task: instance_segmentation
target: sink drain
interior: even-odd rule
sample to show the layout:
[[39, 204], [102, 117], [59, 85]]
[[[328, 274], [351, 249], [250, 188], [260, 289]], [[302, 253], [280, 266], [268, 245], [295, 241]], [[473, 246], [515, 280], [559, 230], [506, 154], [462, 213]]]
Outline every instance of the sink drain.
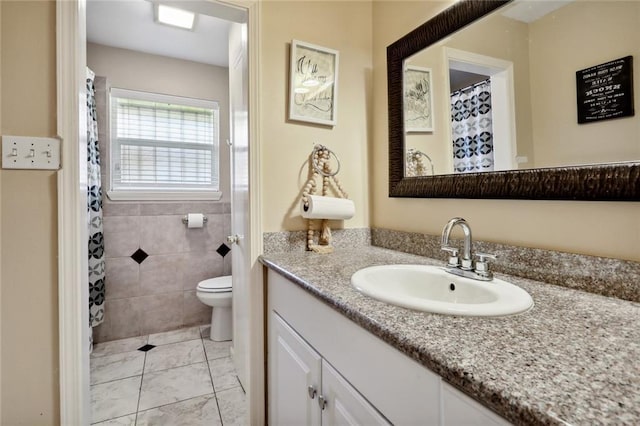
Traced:
[[450, 291], [455, 291], [455, 287], [456, 288], [454, 283], [450, 283], [449, 287]]

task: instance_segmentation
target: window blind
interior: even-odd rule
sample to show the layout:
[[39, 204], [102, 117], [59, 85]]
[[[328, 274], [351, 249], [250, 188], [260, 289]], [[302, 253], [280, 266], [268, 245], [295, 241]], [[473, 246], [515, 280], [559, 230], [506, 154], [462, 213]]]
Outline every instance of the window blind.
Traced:
[[111, 89], [112, 138], [112, 190], [187, 191], [200, 190], [219, 191], [219, 163], [218, 159], [219, 131], [219, 112], [217, 103], [213, 102], [118, 89]]

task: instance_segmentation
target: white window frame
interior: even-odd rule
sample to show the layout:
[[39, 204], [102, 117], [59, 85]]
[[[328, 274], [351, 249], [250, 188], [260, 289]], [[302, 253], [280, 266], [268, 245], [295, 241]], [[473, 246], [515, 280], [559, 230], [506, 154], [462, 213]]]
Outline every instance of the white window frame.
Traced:
[[[218, 102], [198, 99], [117, 88], [111, 88], [109, 95], [109, 106], [108, 110], [110, 130], [109, 151], [109, 189], [106, 193], [111, 201], [197, 201], [204, 200], [219, 201], [223, 195], [220, 189], [220, 151], [219, 147], [220, 135], [220, 114]], [[114, 188], [114, 168], [117, 163], [116, 159], [119, 155], [115, 141], [116, 139], [115, 118], [112, 111], [114, 97], [180, 105], [203, 108], [214, 109], [218, 111], [218, 130], [212, 155], [217, 156], [218, 190], [189, 188], [180, 189], [126, 188]]]

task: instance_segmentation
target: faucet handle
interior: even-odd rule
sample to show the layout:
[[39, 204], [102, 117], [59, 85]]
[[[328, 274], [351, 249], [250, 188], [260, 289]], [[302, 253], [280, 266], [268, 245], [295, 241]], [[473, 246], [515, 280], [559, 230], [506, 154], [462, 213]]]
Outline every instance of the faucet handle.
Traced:
[[443, 246], [442, 245], [441, 250], [449, 252], [450, 254], [448, 261], [448, 266], [457, 267], [458, 267], [460, 263], [458, 255], [459, 251], [459, 249], [455, 247], [447, 246]]
[[479, 275], [483, 277], [491, 279], [493, 276], [492, 272], [489, 269], [489, 264], [488, 259], [496, 259], [498, 255], [486, 253], [476, 253], [475, 256], [479, 259], [475, 263], [475, 272]]
[[489, 259], [493, 259], [493, 260], [497, 259], [498, 256], [494, 254], [487, 253], [483, 253], [479, 252], [481, 253], [475, 253], [475, 255], [478, 259], [479, 262], [485, 262]]

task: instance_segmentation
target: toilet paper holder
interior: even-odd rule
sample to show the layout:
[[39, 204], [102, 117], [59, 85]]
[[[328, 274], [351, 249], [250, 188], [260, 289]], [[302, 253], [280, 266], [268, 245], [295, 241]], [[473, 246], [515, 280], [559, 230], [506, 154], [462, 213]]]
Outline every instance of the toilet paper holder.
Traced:
[[[302, 191], [301, 202], [301, 216], [308, 220], [306, 244], [306, 250], [318, 253], [331, 253], [334, 249], [331, 243], [331, 230], [329, 226], [329, 219], [342, 220], [353, 217], [354, 211], [354, 203], [348, 199], [348, 195], [336, 177], [340, 169], [340, 161], [337, 154], [324, 145], [315, 144], [309, 159], [309, 177]], [[317, 187], [316, 178], [322, 176], [321, 195], [315, 195]], [[332, 171], [330, 164], [332, 155], [337, 165], [337, 169]], [[331, 185], [339, 197], [334, 198], [329, 195]], [[315, 219], [320, 220], [320, 229], [315, 229], [313, 223]], [[316, 244], [314, 236], [318, 230], [318, 241]]]
[[[186, 225], [188, 224], [188, 215], [186, 215], [182, 217], [182, 223]], [[208, 218], [207, 216], [203, 216], [203, 223], [207, 223], [208, 222]]]

